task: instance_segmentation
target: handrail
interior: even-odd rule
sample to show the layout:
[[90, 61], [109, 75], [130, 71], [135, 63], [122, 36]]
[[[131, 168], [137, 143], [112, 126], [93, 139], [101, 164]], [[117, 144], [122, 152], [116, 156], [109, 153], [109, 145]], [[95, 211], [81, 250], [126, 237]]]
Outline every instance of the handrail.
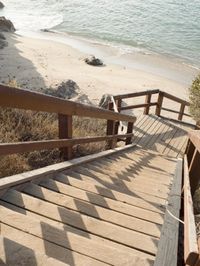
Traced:
[[0, 156], [5, 155], [7, 155], [19, 153], [23, 153], [37, 150], [41, 150], [59, 148], [68, 147], [79, 144], [84, 144], [89, 143], [106, 141], [112, 139], [124, 138], [132, 137], [134, 133], [130, 133], [128, 134], [110, 135], [106, 136], [90, 137], [79, 138], [67, 139], [49, 140], [37, 141], [32, 141], [13, 143], [1, 143], [0, 146]]
[[66, 115], [81, 116], [101, 119], [121, 121], [134, 122], [136, 121], [136, 117], [117, 113], [111, 111], [96, 107], [58, 98], [40, 93], [11, 87], [0, 85], [0, 106], [4, 107], [17, 108], [26, 110], [41, 111], [45, 112], [62, 114]]
[[200, 237], [196, 235], [195, 221], [194, 217], [193, 202], [192, 196], [193, 197], [195, 192], [199, 185], [200, 177], [199, 175], [200, 171], [200, 130], [193, 130], [188, 134], [189, 138], [187, 148], [186, 147], [185, 163], [184, 178], [185, 176], [184, 185], [184, 214], [185, 218], [184, 219], [185, 223], [184, 244], [184, 254], [185, 264], [192, 266], [200, 265]]
[[[190, 103], [166, 92], [159, 90], [149, 90], [145, 91], [139, 92], [125, 94], [117, 95], [114, 96], [115, 101], [119, 111], [140, 108], [144, 108], [144, 113], [145, 115], [149, 114], [150, 107], [152, 106], [156, 106], [155, 114], [158, 116], [161, 116], [161, 112], [162, 110], [178, 114], [178, 121], [182, 121], [184, 116], [191, 117], [190, 115], [184, 112], [186, 106], [190, 106]], [[145, 103], [141, 104], [125, 106], [126, 107], [122, 106], [122, 100], [130, 98], [140, 97], [142, 96], [146, 96], [145, 101]], [[165, 97], [166, 98], [173, 101], [178, 103], [181, 105], [179, 110], [178, 111], [171, 109], [163, 107], [163, 102]], [[158, 94], [158, 98], [156, 102], [151, 102], [152, 95], [155, 95], [153, 94]]]
[[[26, 110], [39, 111], [58, 114], [59, 139], [55, 140], [51, 140], [17, 143], [12, 143], [8, 144], [2, 143], [0, 146], [0, 155], [4, 155], [9, 154], [25, 152], [37, 150], [57, 148], [61, 148], [62, 154], [65, 159], [72, 159], [72, 147], [77, 144], [90, 143], [90, 142], [107, 141], [107, 149], [115, 148], [118, 139], [124, 137], [126, 140], [126, 145], [130, 144], [132, 140], [133, 125], [137, 117], [118, 113], [108, 110], [67, 100], [62, 99], [36, 92], [11, 87], [0, 84], [0, 107], [9, 108], [17, 108]], [[107, 136], [80, 138], [73, 138], [72, 126], [73, 122], [73, 116], [77, 116], [94, 118], [107, 120]], [[128, 134], [118, 135], [118, 121], [123, 121], [128, 122], [127, 133]]]

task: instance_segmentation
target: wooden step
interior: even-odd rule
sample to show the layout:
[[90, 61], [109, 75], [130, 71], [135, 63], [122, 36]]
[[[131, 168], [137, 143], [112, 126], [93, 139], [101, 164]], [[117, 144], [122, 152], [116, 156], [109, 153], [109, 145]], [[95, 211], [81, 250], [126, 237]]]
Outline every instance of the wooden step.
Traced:
[[65, 195], [60, 194], [42, 187], [32, 184], [28, 184], [23, 191], [24, 192], [35, 197], [55, 204], [87, 215], [111, 223], [118, 225], [122, 227], [126, 228], [146, 234], [151, 236], [160, 237], [161, 226], [160, 226], [150, 222], [144, 221], [140, 219], [132, 217], [110, 210], [97, 206], [85, 202]]
[[99, 183], [95, 184], [94, 183], [81, 180], [62, 174], [57, 174], [54, 179], [65, 184], [71, 185], [71, 186], [82, 189], [86, 191], [92, 192], [103, 196], [109, 198], [125, 203], [145, 209], [153, 211], [159, 213], [164, 213], [165, 209], [166, 201], [162, 201], [161, 203], [158, 202], [158, 198], [147, 197], [142, 198], [142, 195], [139, 193], [135, 193], [131, 195], [123, 193], [113, 190], [107, 188], [102, 185], [98, 184]]
[[64, 184], [60, 182], [50, 179], [48, 179], [41, 182], [40, 185], [47, 188], [60, 193], [73, 197], [73, 198], [82, 200], [91, 203], [91, 204], [103, 207], [107, 209], [109, 209], [131, 216], [139, 218], [144, 220], [151, 221], [157, 224], [162, 224], [163, 222], [163, 215], [158, 213], [157, 213], [137, 207], [118, 201], [108, 198], [102, 196], [94, 193], [77, 188], [70, 185]]
[[68, 249], [69, 248], [73, 250], [78, 250], [79, 253], [83, 254], [100, 261], [113, 265], [122, 265], [130, 263], [134, 263], [133, 265], [137, 265], [136, 263], [141, 260], [132, 254], [127, 253], [113, 249], [108, 246], [105, 246], [98, 243], [71, 233], [70, 232], [66, 232], [46, 223], [41, 223], [37, 220], [15, 212], [9, 210], [2, 206], [0, 207], [1, 213], [1, 220], [2, 224], [8, 224], [13, 227], [19, 230], [24, 231], [30, 234], [38, 237]]
[[[76, 228], [51, 219], [44, 216], [28, 210], [24, 210], [24, 209], [15, 205], [2, 201], [0, 201], [1, 205], [9, 209], [22, 214], [26, 214], [26, 216], [32, 217], [36, 219], [42, 223], [46, 223], [51, 225], [61, 230], [64, 230], [66, 233], [69, 232], [94, 241], [105, 246], [108, 246], [114, 249], [124, 251], [124, 252], [133, 254], [138, 257], [150, 260], [150, 261], [155, 260], [153, 256], [135, 249], [129, 247], [109, 240], [84, 231]], [[75, 251], [75, 255], [77, 254]]]
[[[24, 239], [23, 238], [22, 236], [20, 239], [20, 232], [17, 230], [10, 227], [6, 225], [2, 224], [1, 227], [1, 235], [9, 235], [9, 237], [0, 236], [0, 265], [10, 265], [8, 266], [25, 265], [32, 266], [41, 265], [56, 266], [54, 265], [61, 266], [69, 266], [69, 264], [61, 262], [62, 261], [57, 260], [46, 255], [42, 252], [38, 250], [39, 249], [34, 250], [27, 245], [28, 244], [23, 242], [25, 241], [19, 241]], [[12, 228], [15, 232], [15, 234], [13, 237], [13, 233]], [[16, 236], [17, 240], [15, 241]]]
[[120, 227], [116, 225], [93, 218], [85, 215], [79, 214], [75, 212], [48, 202], [43, 201], [38, 199], [16, 191], [14, 190], [10, 190], [3, 196], [3, 200], [21, 207], [25, 207], [25, 208], [50, 218], [56, 220], [65, 224], [71, 225], [75, 227], [97, 235], [103, 237], [130, 247], [135, 248], [144, 252], [154, 255], [156, 252], [157, 239], [125, 228]]
[[114, 191], [128, 195], [142, 198], [150, 202], [157, 204], [165, 205], [167, 197], [167, 196], [166, 192], [164, 195], [160, 193], [155, 195], [155, 192], [151, 191], [145, 191], [140, 187], [138, 185], [136, 189], [134, 185], [134, 184], [127, 182], [127, 184], [122, 181], [118, 180], [114, 180], [114, 182], [108, 182], [106, 178], [98, 173], [96, 172], [92, 173], [91, 172], [89, 176], [89, 171], [80, 169], [74, 169], [78, 171], [74, 172], [70, 171], [71, 172], [66, 172], [66, 176], [69, 180], [71, 182], [75, 182], [75, 181], [71, 179], [78, 179], [84, 181], [84, 183], [92, 183], [98, 186], [106, 188], [111, 190]]

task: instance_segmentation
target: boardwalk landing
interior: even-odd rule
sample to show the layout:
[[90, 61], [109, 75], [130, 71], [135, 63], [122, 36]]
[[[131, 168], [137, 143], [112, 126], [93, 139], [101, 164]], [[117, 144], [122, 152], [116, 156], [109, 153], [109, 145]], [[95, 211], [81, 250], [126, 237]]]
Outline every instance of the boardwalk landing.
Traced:
[[135, 143], [146, 149], [155, 151], [161, 154], [171, 157], [183, 157], [186, 147], [188, 139], [188, 132], [192, 129], [194, 129], [194, 126], [177, 121], [175, 122], [150, 114], [152, 115], [143, 115], [138, 118], [135, 124], [134, 129], [134, 136], [135, 134], [134, 143]]
[[117, 152], [107, 151], [97, 155], [87, 156], [81, 159], [82, 163], [77, 159], [54, 166], [47, 167], [46, 170], [37, 170], [30, 173], [16, 176], [0, 182], [1, 193], [0, 206], [1, 235], [0, 256], [0, 265], [71, 265], [86, 266], [121, 265], [138, 266], [153, 265], [157, 252], [162, 228], [165, 223], [166, 209], [169, 194], [174, 186], [180, 183], [180, 176], [176, 174], [177, 163], [180, 159], [165, 157], [154, 152], [150, 152], [136, 146], [131, 145], [124, 148], [119, 148]]

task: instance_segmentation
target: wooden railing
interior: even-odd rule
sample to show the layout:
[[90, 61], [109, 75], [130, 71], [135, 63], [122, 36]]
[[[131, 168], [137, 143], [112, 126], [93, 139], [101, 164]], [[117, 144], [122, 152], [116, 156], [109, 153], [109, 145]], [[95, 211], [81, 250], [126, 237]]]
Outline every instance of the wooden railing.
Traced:
[[[119, 111], [140, 108], [144, 108], [144, 113], [145, 115], [149, 114], [150, 109], [152, 106], [156, 106], [155, 113], [157, 116], [161, 116], [161, 111], [163, 110], [169, 112], [175, 113], [178, 115], [177, 118], [180, 121], [182, 121], [184, 116], [191, 117], [189, 114], [185, 113], [185, 107], [191, 105], [186, 101], [172, 95], [163, 91], [157, 90], [149, 90], [147, 91], [139, 92], [126, 94], [118, 95], [114, 96], [115, 101]], [[147, 96], [145, 97], [145, 101], [143, 104], [133, 105], [123, 107], [122, 104], [122, 100], [124, 99], [140, 97], [142, 96]], [[167, 108], [163, 106], [164, 104], [164, 100], [165, 98], [180, 104], [180, 108], [179, 111]], [[159, 97], [155, 100], [157, 101], [152, 101], [152, 96], [155, 95], [156, 93]]]
[[197, 189], [200, 181], [200, 130], [194, 130], [189, 133], [189, 139], [184, 160], [185, 165], [184, 166], [184, 224], [185, 222], [184, 231], [184, 255], [185, 265], [195, 266], [200, 264], [200, 238], [198, 239], [196, 232], [195, 220], [194, 217], [193, 202], [192, 198], [196, 189]]
[[[58, 123], [59, 139], [53, 140], [34, 141], [18, 143], [0, 143], [0, 155], [5, 155], [17, 153], [29, 152], [35, 150], [39, 150], [61, 148], [63, 157], [66, 159], [72, 159], [72, 147], [77, 144], [105, 141], [109, 142], [107, 148], [115, 148], [118, 138], [126, 138], [126, 144], [130, 144], [133, 136], [132, 129], [137, 117], [125, 115], [107, 110], [62, 99], [38, 93], [30, 91], [0, 85], [0, 107], [7, 108], [17, 108], [26, 110], [39, 111], [58, 114]], [[73, 138], [72, 125], [73, 127], [73, 116], [77, 116], [94, 118], [107, 120], [107, 135], [105, 136], [78, 138]], [[117, 134], [118, 130], [119, 121], [124, 121], [128, 122], [128, 127], [127, 134], [119, 135]]]

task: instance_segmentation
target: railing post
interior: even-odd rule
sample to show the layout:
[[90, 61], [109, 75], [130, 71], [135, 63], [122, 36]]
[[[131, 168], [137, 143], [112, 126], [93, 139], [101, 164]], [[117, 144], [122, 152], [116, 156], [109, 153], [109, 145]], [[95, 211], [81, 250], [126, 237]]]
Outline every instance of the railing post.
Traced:
[[155, 114], [158, 116], [160, 116], [163, 102], [164, 94], [164, 93], [160, 91], [158, 97], [157, 105]]
[[121, 110], [122, 99], [118, 99], [116, 100], [116, 104], [119, 114]]
[[189, 166], [189, 175], [191, 183], [191, 191], [193, 197], [196, 188], [197, 188], [199, 181], [200, 165], [200, 154], [197, 149], [198, 148], [196, 148], [193, 154], [193, 156]]
[[[128, 133], [132, 133], [133, 132], [133, 128], [134, 124], [133, 122], [128, 122], [127, 133], [128, 135]], [[124, 144], [128, 145], [132, 143], [132, 137], [127, 137], [126, 139], [126, 143]]]
[[183, 103], [182, 102], [179, 113], [178, 120], [182, 121], [184, 113], [185, 108], [185, 104]]
[[[69, 115], [58, 114], [58, 118], [59, 134], [59, 139], [71, 139], [72, 137], [72, 117], [73, 116]], [[61, 153], [61, 155], [65, 160], [69, 160], [72, 159], [72, 147], [65, 147], [60, 149]]]
[[[118, 132], [118, 128], [116, 128], [116, 122], [112, 120], [108, 120], [107, 123], [107, 130], [106, 134], [109, 135], [114, 135], [117, 130]], [[115, 148], [116, 144], [116, 141], [113, 139], [107, 141], [107, 147], [105, 148], [110, 149]], [[113, 104], [111, 101], [108, 105], [108, 109], [112, 111], [113, 111]]]
[[[152, 94], [147, 94], [145, 100], [145, 104], [150, 104], [151, 102], [151, 98]], [[144, 110], [144, 115], [148, 115], [149, 114], [150, 106], [149, 105], [145, 107]]]

